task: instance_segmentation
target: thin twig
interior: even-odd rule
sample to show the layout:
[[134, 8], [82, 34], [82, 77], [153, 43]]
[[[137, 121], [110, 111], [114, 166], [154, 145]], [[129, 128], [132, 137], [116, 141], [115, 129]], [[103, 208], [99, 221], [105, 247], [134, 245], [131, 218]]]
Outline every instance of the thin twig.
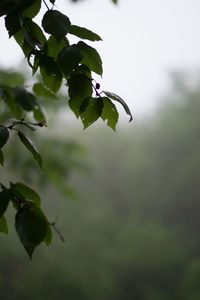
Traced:
[[65, 242], [65, 239], [58, 228], [56, 226], [54, 221], [53, 223], [49, 223], [58, 235], [62, 242]]
[[50, 9], [47, 4], [45, 0], [43, 0], [43, 2], [48, 10], [50, 10]]

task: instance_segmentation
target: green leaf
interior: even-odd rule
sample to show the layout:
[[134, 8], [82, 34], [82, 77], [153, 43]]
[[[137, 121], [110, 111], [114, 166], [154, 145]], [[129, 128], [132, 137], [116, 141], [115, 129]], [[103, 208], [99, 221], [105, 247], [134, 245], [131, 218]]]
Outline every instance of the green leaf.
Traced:
[[3, 95], [2, 97], [7, 106], [8, 106], [11, 113], [15, 118], [19, 120], [22, 119], [23, 114], [23, 110], [21, 106], [16, 102], [14, 98], [13, 89], [9, 87], [5, 86], [3, 88]]
[[79, 64], [83, 58], [82, 54], [81, 54], [78, 46], [74, 44], [68, 47], [63, 48], [59, 53], [58, 56], [57, 61], [58, 65], [67, 78], [73, 70], [78, 67]]
[[20, 104], [23, 109], [27, 111], [32, 111], [36, 105], [36, 100], [33, 94], [32, 94], [22, 87], [17, 87], [13, 89], [13, 93], [15, 101], [19, 104]]
[[24, 35], [23, 30], [21, 30], [16, 34], [14, 36], [15, 40], [21, 48], [23, 51], [24, 52], [23, 48], [24, 44]]
[[85, 110], [80, 116], [85, 129], [91, 125], [101, 116], [103, 107], [103, 101], [100, 99], [102, 98], [90, 98], [90, 100], [88, 102], [87, 106]]
[[40, 83], [35, 83], [33, 86], [33, 91], [37, 97], [50, 98], [51, 98], [55, 99], [55, 95], [48, 89], [43, 85]]
[[81, 115], [86, 109], [90, 101], [91, 97], [88, 97], [84, 99], [79, 108], [79, 115]]
[[68, 17], [60, 12], [56, 10], [48, 10], [45, 14], [42, 20], [42, 26], [46, 32], [52, 35], [59, 41], [65, 37], [65, 35], [69, 32], [69, 28], [71, 23]]
[[62, 40], [58, 42], [55, 38], [54, 36], [50, 36], [46, 44], [47, 48], [47, 49], [48, 56], [55, 58], [56, 58], [59, 52], [65, 47], [66, 47], [66, 43], [67, 39], [62, 39]]
[[24, 17], [28, 17], [32, 19], [33, 18], [39, 13], [41, 6], [41, 0], [35, 0], [34, 3], [23, 11], [23, 15]]
[[8, 228], [6, 219], [3, 215], [1, 218], [0, 216], [0, 232], [3, 233], [8, 234]]
[[31, 7], [36, 0], [17, 0], [16, 3], [17, 1], [17, 5], [19, 9], [20, 10], [22, 11], [28, 8], [29, 7]]
[[117, 122], [118, 122], [119, 115], [117, 110], [115, 106], [109, 98], [105, 97], [102, 98], [103, 102], [103, 108], [101, 116], [104, 121], [108, 120], [107, 121], [107, 125], [110, 126], [115, 132]]
[[0, 3], [0, 17], [4, 15], [7, 15], [8, 14], [13, 10], [17, 8], [16, 4], [17, 3], [12, 0], [1, 0]]
[[13, 71], [13, 68], [12, 70], [6, 69], [1, 69], [0, 76], [0, 80], [1, 86], [0, 84], [0, 89], [4, 88], [5, 86], [9, 89], [12, 90], [12, 87], [21, 85], [20, 86], [24, 85], [25, 81], [25, 74], [22, 74], [20, 70]]
[[48, 227], [48, 223], [45, 216], [42, 211], [38, 208], [34, 206], [30, 206], [29, 208], [25, 209], [19, 209], [19, 210], [16, 215], [15, 220], [15, 227], [21, 242], [22, 243], [30, 258], [31, 258], [35, 248], [37, 246], [43, 241], [47, 233]]
[[11, 195], [10, 191], [5, 189], [6, 190], [1, 191], [0, 194], [0, 217], [2, 217], [6, 211], [10, 201], [12, 199], [12, 195]]
[[2, 150], [0, 148], [0, 165], [4, 166], [4, 156]]
[[31, 153], [36, 161], [42, 170], [42, 159], [38, 151], [32, 141], [26, 136], [25, 136], [23, 132], [19, 131], [18, 130], [18, 135], [21, 141], [24, 145]]
[[[42, 57], [42, 51], [36, 51], [38, 52], [33, 51], [35, 52], [34, 55], [35, 55], [34, 58], [32, 69], [32, 75], [33, 75], [37, 72], [40, 62], [40, 61]], [[31, 56], [31, 54], [30, 52], [28, 59], [29, 60]]]
[[18, 197], [21, 196], [26, 199], [33, 201], [36, 205], [37, 206], [39, 207], [41, 203], [41, 200], [39, 194], [34, 190], [28, 186], [23, 183], [19, 182], [18, 182], [14, 184], [11, 183], [11, 188], [12, 190]]
[[48, 88], [54, 93], [56, 93], [59, 89], [61, 85], [62, 81], [62, 74], [53, 58], [46, 56], [40, 60], [40, 71], [42, 78], [43, 81], [47, 88]]
[[40, 48], [42, 48], [42, 44], [36, 39], [31, 35], [29, 31], [24, 31], [23, 34], [24, 42], [23, 42], [26, 47], [31, 49], [30, 53], [29, 51], [27, 56], [28, 58], [28, 54], [29, 55], [35, 51], [36, 46]]
[[82, 64], [83, 64], [87, 65], [90, 69], [92, 71], [100, 75], [102, 75], [103, 71], [102, 66], [102, 61], [100, 56], [96, 50], [92, 47], [81, 41], [79, 42], [78, 43], [78, 47], [83, 56]]
[[5, 25], [10, 37], [12, 36], [21, 30], [22, 24], [22, 20], [17, 10], [15, 10], [11, 12], [5, 17]]
[[77, 26], [78, 25], [71, 25], [69, 29], [69, 33], [78, 37], [82, 39], [86, 39], [92, 41], [98, 41], [102, 40], [100, 36], [93, 32], [85, 28]]
[[16, 34], [15, 33], [14, 37], [17, 43], [18, 43], [22, 50], [25, 56], [26, 57], [28, 57], [35, 49], [35, 45], [38, 43], [33, 39], [32, 39], [30, 35], [26, 32], [26, 35], [23, 30], [21, 30]]
[[43, 32], [39, 26], [29, 18], [24, 18], [24, 24], [25, 28], [24, 37], [27, 43], [32, 46], [34, 47], [36, 46], [40, 48], [40, 49], [43, 48], [43, 47], [46, 42], [46, 38]]
[[51, 244], [52, 240], [52, 231], [49, 223], [48, 225], [46, 235], [44, 239], [43, 240], [43, 241], [46, 245], [47, 247]]
[[43, 124], [44, 125], [46, 124], [46, 120], [45, 115], [41, 107], [40, 106], [36, 106], [38, 107], [35, 107], [33, 111], [34, 119], [38, 122]]
[[126, 112], [130, 117], [129, 123], [130, 122], [134, 119], [133, 118], [132, 114], [128, 106], [123, 99], [119, 96], [113, 93], [105, 91], [102, 92], [108, 97], [115, 101], [119, 102], [123, 107]]
[[92, 80], [92, 76], [91, 71], [86, 65], [82, 64], [81, 65], [80, 64], [76, 70], [77, 72], [85, 74], [88, 78], [88, 79]]
[[3, 147], [7, 142], [9, 138], [9, 130], [7, 128], [0, 125], [0, 149], [3, 148]]
[[68, 91], [70, 99], [69, 100], [69, 105], [70, 107], [77, 117], [79, 117], [79, 110], [82, 103], [86, 97], [91, 97], [92, 95], [92, 85], [90, 79], [87, 78], [86, 75], [79, 73], [72, 73], [72, 74], [67, 83], [68, 83], [69, 88]]

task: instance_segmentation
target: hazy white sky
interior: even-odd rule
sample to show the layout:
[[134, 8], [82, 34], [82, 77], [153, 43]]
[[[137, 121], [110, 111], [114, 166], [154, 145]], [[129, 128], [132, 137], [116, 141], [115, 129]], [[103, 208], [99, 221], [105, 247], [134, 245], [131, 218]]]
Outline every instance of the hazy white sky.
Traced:
[[[200, 0], [120, 0], [120, 5], [116, 7], [108, 0], [85, 0], [82, 4], [76, 5], [72, 5], [66, 0], [56, 0], [57, 9], [61, 9], [70, 18], [72, 23], [87, 27], [101, 35], [103, 42], [93, 43], [98, 50], [104, 62], [104, 72], [103, 79], [99, 80], [103, 89], [115, 92], [122, 96], [132, 109], [135, 116], [143, 114], [154, 108], [156, 104], [156, 100], [166, 87], [168, 82], [168, 71], [179, 69], [200, 69]], [[23, 58], [21, 51], [14, 41], [8, 39], [7, 33], [4, 28], [4, 21], [2, 17], [0, 20], [0, 35], [1, 39], [0, 56], [0, 65], [3, 66], [15, 67]]]

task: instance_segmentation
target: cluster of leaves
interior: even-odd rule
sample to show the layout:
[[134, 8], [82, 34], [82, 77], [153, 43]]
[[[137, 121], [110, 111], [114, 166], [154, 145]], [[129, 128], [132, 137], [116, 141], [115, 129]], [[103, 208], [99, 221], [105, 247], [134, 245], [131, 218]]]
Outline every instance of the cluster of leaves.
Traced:
[[[63, 78], [68, 89], [70, 107], [77, 117], [80, 117], [85, 128], [92, 124], [100, 117], [104, 120], [107, 120], [107, 124], [112, 128], [115, 129], [118, 119], [118, 112], [112, 100], [120, 102], [132, 119], [131, 113], [126, 104], [120, 97], [112, 93], [104, 92], [99, 92], [100, 84], [95, 82], [92, 77], [92, 72], [102, 76], [103, 71], [101, 58], [97, 51], [92, 47], [81, 40], [100, 41], [101, 37], [95, 33], [85, 28], [76, 25], [72, 25], [70, 20], [66, 15], [55, 9], [53, 4], [51, 10], [46, 3], [47, 10], [42, 19], [41, 27], [32, 20], [38, 13], [41, 7], [41, 0], [16, 1], [12, 1], [13, 5], [6, 6], [9, 0], [3, 0], [0, 6], [0, 16], [6, 14], [5, 21], [5, 25], [10, 37], [14, 36], [15, 39], [22, 49], [27, 60], [34, 74], [39, 70], [43, 81], [43, 86], [36, 83], [33, 87], [33, 92], [35, 96], [20, 87], [17, 91], [14, 91], [14, 100], [22, 106], [26, 110], [35, 112], [37, 118], [43, 118], [41, 111], [36, 102], [34, 97], [43, 94], [50, 93], [54, 94], [59, 91]], [[78, 43], [70, 45], [69, 39], [66, 36], [74, 35], [81, 39]], [[19, 117], [19, 112], [15, 110], [15, 117]], [[48, 40], [44, 32], [50, 35]]]
[[15, 218], [15, 227], [20, 240], [31, 259], [31, 257], [36, 246], [43, 242], [48, 246], [50, 243], [52, 238], [52, 234], [50, 224], [47, 219], [40, 207], [41, 202], [40, 197], [35, 191], [28, 186], [22, 183], [18, 182], [16, 183], [10, 183], [10, 187], [6, 188], [2, 183], [1, 185], [0, 200], [0, 232], [8, 233], [7, 221], [4, 215], [10, 203], [12, 203], [17, 212]]
[[[37, 149], [31, 140], [27, 137], [22, 128], [27, 128], [34, 130], [38, 127], [42, 127], [46, 125], [46, 119], [41, 106], [38, 100], [39, 97], [53, 97], [58, 93], [61, 88], [63, 81], [69, 97], [69, 106], [78, 119], [80, 118], [85, 129], [101, 117], [103, 121], [106, 121], [108, 126], [115, 130], [119, 115], [116, 107], [113, 101], [119, 102], [123, 106], [131, 121], [132, 115], [127, 105], [122, 98], [113, 93], [105, 91], [100, 91], [100, 84], [93, 79], [92, 73], [102, 76], [103, 71], [101, 58], [96, 49], [87, 44], [82, 40], [88, 40], [91, 42], [102, 40], [99, 35], [86, 28], [72, 24], [68, 16], [55, 9], [55, 0], [49, 0], [49, 4], [44, 0], [1, 0], [0, 7], [0, 17], [4, 16], [5, 20], [5, 26], [10, 37], [14, 37], [21, 48], [28, 63], [32, 70], [33, 76], [38, 70], [43, 82], [35, 82], [31, 91], [23, 85], [14, 86], [10, 85], [5, 82], [0, 82], [0, 97], [9, 109], [12, 116], [15, 120], [9, 120], [8, 124], [0, 124], [0, 164], [4, 165], [4, 157], [2, 149], [6, 144], [12, 131], [16, 131], [20, 141], [32, 155], [34, 160], [38, 163], [39, 167], [42, 168], [42, 159]], [[18, 227], [18, 221], [16, 221], [16, 229], [22, 242], [30, 256], [37, 245], [43, 241], [46, 233], [45, 217], [41, 210], [33, 204], [28, 202], [28, 209], [26, 204], [27, 200], [20, 193], [16, 196], [11, 185], [7, 191], [4, 186], [0, 199], [0, 206], [4, 201], [4, 194], [6, 190], [12, 203], [19, 202], [17, 215], [22, 221]], [[42, 3], [47, 8], [42, 18], [41, 27], [32, 20], [40, 13]], [[33, 226], [34, 234], [26, 228], [26, 222], [29, 214], [34, 215], [27, 227]], [[69, 40], [70, 34], [81, 39], [76, 43], [71, 45]], [[30, 113], [33, 114], [34, 122], [29, 122], [25, 120], [25, 116]], [[43, 227], [41, 236], [40, 236], [40, 222]], [[36, 228], [38, 232], [38, 238], [34, 241], [36, 233]]]

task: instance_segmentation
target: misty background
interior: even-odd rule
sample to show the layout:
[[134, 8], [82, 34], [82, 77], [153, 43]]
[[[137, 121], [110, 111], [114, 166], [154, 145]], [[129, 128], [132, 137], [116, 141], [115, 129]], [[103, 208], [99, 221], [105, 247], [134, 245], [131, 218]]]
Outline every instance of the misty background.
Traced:
[[[69, 10], [69, 15], [75, 24], [87, 27], [100, 34], [104, 40], [97, 46], [104, 63], [104, 77], [100, 81], [105, 90], [116, 92], [124, 98], [133, 111], [134, 121], [130, 125], [122, 110], [116, 134], [100, 122], [86, 130], [82, 130], [82, 125], [67, 111], [66, 98], [62, 97], [60, 106], [48, 100], [45, 108], [50, 127], [32, 137], [44, 157], [45, 169], [43, 176], [38, 175], [37, 166], [16, 142], [14, 137], [7, 145], [6, 168], [0, 168], [0, 180], [6, 183], [8, 179], [24, 180], [28, 184], [39, 190], [43, 200], [43, 206], [51, 222], [55, 220], [60, 231], [65, 238], [65, 243], [61, 242], [58, 235], [54, 232], [54, 239], [50, 248], [39, 247], [30, 262], [17, 238], [11, 221], [8, 236], [1, 235], [0, 260], [0, 290], [3, 300], [43, 299], [100, 300], [200, 300], [199, 276], [200, 272], [200, 220], [199, 216], [200, 206], [200, 136], [200, 79], [199, 64], [200, 60], [199, 25], [199, 1], [159, 0], [146, 1], [122, 0], [116, 8], [109, 1], [85, 0], [76, 5], [66, 1], [57, 0], [57, 7]], [[7, 36], [1, 24], [0, 34], [2, 43], [0, 50], [1, 64], [0, 78], [1, 82], [8, 79], [14, 83], [20, 80], [24, 84], [31, 79], [23, 65], [20, 50]], [[12, 210], [7, 217], [13, 219]], [[16, 70], [7, 72], [6, 67]]]

